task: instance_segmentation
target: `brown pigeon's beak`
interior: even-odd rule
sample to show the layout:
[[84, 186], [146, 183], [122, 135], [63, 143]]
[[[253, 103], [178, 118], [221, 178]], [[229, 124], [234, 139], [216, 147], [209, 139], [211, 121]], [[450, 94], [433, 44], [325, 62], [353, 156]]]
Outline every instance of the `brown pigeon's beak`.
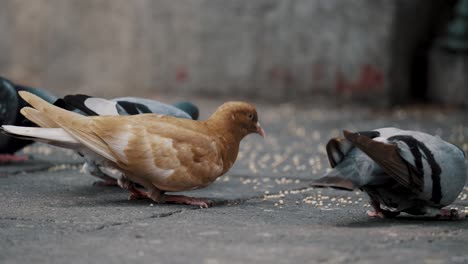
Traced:
[[259, 122], [257, 122], [256, 127], [257, 130], [255, 131], [264, 138], [266, 137], [264, 136], [266, 136], [264, 131], [261, 126]]

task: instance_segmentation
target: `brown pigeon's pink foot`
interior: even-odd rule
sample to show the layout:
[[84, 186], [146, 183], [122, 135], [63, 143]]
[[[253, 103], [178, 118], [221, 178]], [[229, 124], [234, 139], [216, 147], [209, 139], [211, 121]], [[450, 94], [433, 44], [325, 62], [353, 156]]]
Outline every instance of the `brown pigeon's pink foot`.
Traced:
[[466, 216], [467, 215], [463, 213], [458, 211], [457, 209], [448, 209], [442, 208], [444, 209], [440, 209], [439, 213], [435, 216], [436, 219], [441, 220], [460, 220], [465, 218]]
[[0, 154], [0, 164], [6, 164], [8, 163], [21, 162], [29, 160], [27, 156], [19, 156], [12, 154]]
[[114, 187], [118, 186], [117, 181], [118, 180], [105, 180], [103, 181], [97, 181], [93, 183], [93, 186], [104, 187]]
[[151, 199], [151, 198], [147, 192], [143, 191], [140, 190], [133, 186], [130, 186], [128, 189], [131, 193], [128, 198], [128, 200], [136, 200], [147, 199]]
[[190, 205], [198, 206], [201, 208], [207, 208], [213, 205], [212, 201], [206, 199], [196, 198], [180, 195], [164, 195], [163, 197], [163, 201], [167, 203], [185, 204]]

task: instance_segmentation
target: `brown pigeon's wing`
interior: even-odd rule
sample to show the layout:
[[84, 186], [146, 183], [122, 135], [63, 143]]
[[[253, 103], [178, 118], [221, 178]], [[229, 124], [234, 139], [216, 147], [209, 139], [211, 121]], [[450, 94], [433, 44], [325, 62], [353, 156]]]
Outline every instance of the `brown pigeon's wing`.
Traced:
[[69, 120], [65, 121], [64, 119], [57, 119], [55, 120], [60, 126], [63, 129], [81, 143], [94, 152], [111, 161], [115, 163], [117, 160], [112, 154], [107, 144], [97, 135], [92, 131], [93, 118], [85, 118], [87, 119], [82, 119], [70, 121]]
[[[193, 128], [185, 127], [171, 123], [171, 118], [150, 114], [136, 116], [96, 117], [92, 127], [93, 131], [101, 140], [105, 142], [113, 156], [117, 158], [117, 162], [119, 166], [137, 176], [142, 177], [151, 182], [164, 182], [175, 173], [176, 178], [180, 178], [177, 174], [185, 174], [184, 178], [190, 176], [197, 177], [208, 177], [222, 172], [222, 162], [214, 140]], [[191, 124], [190, 120], [186, 120], [185, 124]], [[197, 181], [192, 179], [188, 181]]]
[[352, 133], [348, 131], [344, 131], [344, 135], [346, 139], [369, 156], [373, 160], [386, 172], [399, 183], [405, 187], [414, 191], [415, 192], [421, 192], [423, 189], [423, 175], [415, 170], [409, 163], [400, 156], [398, 146], [395, 144], [380, 142], [371, 139], [358, 133]]
[[[336, 137], [329, 140], [326, 146], [327, 155], [332, 168], [336, 167], [344, 158], [349, 151], [353, 148], [353, 144], [347, 140], [343, 137]], [[371, 138], [379, 137], [380, 133], [376, 131], [363, 131], [358, 134]]]

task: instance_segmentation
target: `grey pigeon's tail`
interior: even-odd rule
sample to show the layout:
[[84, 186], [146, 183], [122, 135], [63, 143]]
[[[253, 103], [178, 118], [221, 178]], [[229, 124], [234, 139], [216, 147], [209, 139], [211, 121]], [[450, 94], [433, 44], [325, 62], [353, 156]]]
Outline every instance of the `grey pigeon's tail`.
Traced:
[[[351, 180], [347, 179], [341, 175], [337, 174], [327, 174], [321, 178], [312, 182], [309, 186], [316, 187], [321, 187], [323, 188], [328, 187], [338, 189], [351, 191], [357, 188], [358, 188]], [[334, 172], [338, 172], [335, 169]]]
[[[362, 175], [365, 175], [369, 172], [370, 166], [355, 166], [355, 159], [348, 157], [341, 162], [339, 165], [328, 172], [320, 178], [312, 182], [312, 186], [317, 187], [328, 187], [337, 189], [348, 190], [353, 190], [359, 188], [368, 182], [367, 178], [362, 179]], [[354, 150], [352, 156], [355, 152]]]
[[386, 180], [386, 176], [381, 173], [381, 169], [377, 166], [375, 162], [364, 153], [356, 148], [352, 148], [346, 155], [339, 164], [319, 179], [313, 182], [311, 186], [324, 187], [330, 187], [339, 189], [352, 190], [356, 189], [368, 184], [375, 184]]

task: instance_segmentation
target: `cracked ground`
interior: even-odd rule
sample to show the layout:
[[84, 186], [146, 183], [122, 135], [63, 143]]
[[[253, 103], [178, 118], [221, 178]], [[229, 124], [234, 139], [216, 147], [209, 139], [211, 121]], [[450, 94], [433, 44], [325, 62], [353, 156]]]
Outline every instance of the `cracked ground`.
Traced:
[[[446, 109], [429, 107], [401, 108], [385, 111], [355, 107], [299, 106], [291, 104], [271, 105], [258, 103], [260, 120], [267, 134], [265, 140], [254, 134], [243, 140], [237, 162], [229, 172], [207, 188], [185, 193], [193, 196], [213, 198], [217, 205], [207, 209], [176, 205], [158, 205], [146, 200], [127, 201], [128, 192], [115, 187], [97, 187], [92, 185], [95, 179], [80, 172], [81, 158], [72, 152], [36, 143], [22, 151], [32, 159], [24, 163], [0, 166], [0, 263], [279, 263], [468, 263], [468, 220], [448, 222], [404, 216], [393, 220], [370, 219], [365, 215], [369, 207], [367, 196], [360, 192], [308, 188], [308, 182], [319, 176], [329, 168], [324, 147], [330, 137], [339, 135], [342, 129], [361, 130], [390, 126], [423, 131], [441, 136], [468, 151], [468, 119], [466, 110]], [[464, 211], [468, 210], [468, 187], [463, 192], [452, 206]], [[219, 102], [200, 101], [205, 119]]]

